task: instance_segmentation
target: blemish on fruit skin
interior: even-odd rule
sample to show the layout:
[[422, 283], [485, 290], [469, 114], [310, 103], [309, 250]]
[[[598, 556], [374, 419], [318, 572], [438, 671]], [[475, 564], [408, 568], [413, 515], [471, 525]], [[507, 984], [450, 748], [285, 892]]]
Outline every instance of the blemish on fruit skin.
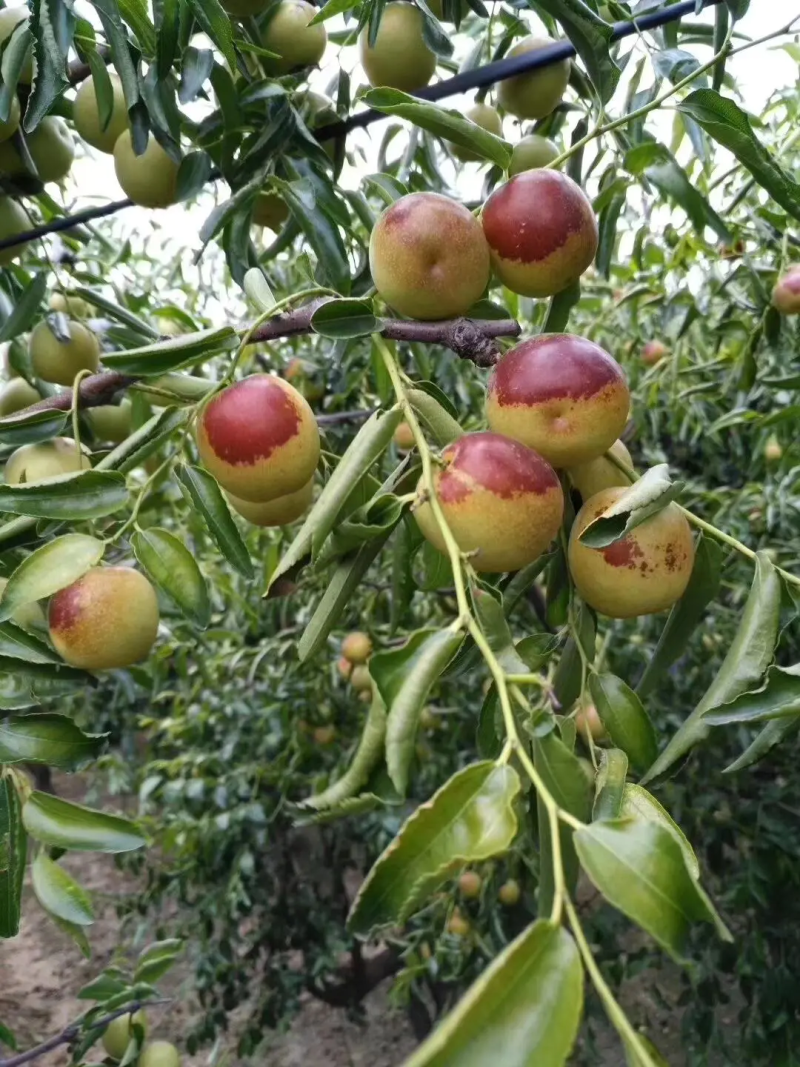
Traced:
[[[628, 536], [606, 547], [601, 550], [606, 561], [609, 565], [622, 568], [635, 569], [640, 566], [638, 562], [644, 555], [642, 549], [632, 537]], [[646, 563], [640, 565], [646, 567]]]
[[483, 208], [482, 221], [485, 235], [492, 250], [501, 258], [526, 263], [540, 262], [561, 249], [571, 234], [583, 235], [596, 246], [598, 238], [597, 223], [589, 201], [578, 185], [559, 172], [550, 170], [526, 171], [512, 178], [490, 196]]
[[502, 405], [524, 404], [531, 405], [558, 399], [578, 400], [593, 397], [605, 390], [612, 394], [629, 391], [622, 370], [613, 358], [599, 346], [584, 338], [568, 334], [540, 335], [522, 343], [507, 352], [494, 368], [488, 387], [489, 395]]
[[211, 401], [203, 412], [202, 426], [209, 445], [217, 457], [230, 464], [250, 465], [259, 460], [268, 458], [276, 449], [289, 442], [299, 432], [301, 420], [300, 413], [285, 385], [271, 375], [253, 375], [229, 387]]
[[80, 579], [71, 585], [57, 592], [51, 599], [48, 612], [48, 621], [51, 630], [63, 632], [68, 630], [77, 625], [82, 614], [83, 598], [83, 579]]
[[533, 493], [539, 495], [555, 490], [560, 491], [560, 483], [552, 467], [534, 451], [511, 439], [491, 432], [465, 434], [445, 450], [443, 457], [449, 464], [439, 476], [436, 489], [442, 503], [456, 503], [462, 501], [476, 489], [485, 489], [505, 499], [521, 493]]

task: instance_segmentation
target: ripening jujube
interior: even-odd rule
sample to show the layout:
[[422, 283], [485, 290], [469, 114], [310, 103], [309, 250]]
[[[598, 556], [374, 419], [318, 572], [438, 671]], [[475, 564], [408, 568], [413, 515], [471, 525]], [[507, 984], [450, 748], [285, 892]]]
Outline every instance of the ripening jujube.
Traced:
[[370, 240], [369, 257], [373, 281], [380, 296], [394, 310], [410, 318], [426, 320], [441, 319], [463, 315], [481, 296], [489, 281], [489, 251], [480, 224], [463, 205], [439, 193], [413, 193], [402, 197], [384, 211], [373, 227]]
[[244, 501], [263, 503], [301, 490], [310, 481], [317, 467], [320, 451], [319, 433], [314, 415], [307, 401], [293, 386], [282, 379], [268, 374], [255, 374], [236, 382], [213, 397], [203, 408], [198, 421], [197, 442], [202, 462], [225, 490]]
[[517, 174], [495, 190], [484, 204], [481, 217], [484, 233], [490, 250], [492, 267], [501, 283], [517, 294], [539, 298], [552, 296], [576, 282], [593, 262], [598, 245], [598, 228], [592, 205], [581, 188], [567, 175], [553, 169], [533, 169]]
[[[561, 101], [568, 83], [570, 71], [570, 59], [563, 59], [539, 69], [521, 73], [500, 82], [498, 86], [498, 100], [503, 108], [516, 117], [526, 119], [542, 119], [551, 113]], [[554, 44], [552, 39], [545, 37], [528, 36], [512, 47], [506, 55], [510, 58], [536, 51]]]
[[99, 366], [100, 350], [96, 335], [81, 323], [71, 320], [67, 322], [69, 340], [62, 340], [54, 331], [46, 320], [42, 320], [33, 330], [29, 339], [29, 352], [34, 373], [45, 381], [71, 387], [76, 375], [82, 371], [96, 372]]
[[476, 871], [466, 870], [460, 876], [458, 880], [458, 885], [461, 895], [466, 899], [477, 899], [480, 894], [483, 882], [481, 877]]
[[543, 334], [519, 344], [504, 355], [494, 368], [487, 389], [486, 414], [490, 427], [534, 449], [556, 468], [571, 467], [599, 457], [617, 440], [627, 421], [630, 402], [629, 390], [619, 364], [597, 344], [579, 336], [564, 334]]
[[[586, 462], [570, 467], [568, 471], [571, 483], [580, 494], [584, 501], [602, 490], [618, 486], [626, 486], [630, 484], [630, 480], [605, 454]], [[633, 468], [632, 458], [626, 446], [621, 440], [616, 440], [607, 451], [629, 468]]]
[[268, 65], [278, 73], [284, 74], [296, 68], [316, 65], [322, 59], [327, 43], [327, 31], [324, 23], [308, 25], [317, 14], [317, 9], [305, 0], [280, 0], [262, 33], [261, 38], [264, 48], [279, 55], [279, 60], [267, 60]]
[[68, 294], [55, 289], [50, 295], [48, 303], [50, 308], [54, 311], [61, 312], [72, 318], [86, 318], [92, 315], [93, 307], [89, 302], [80, 297]]
[[12, 485], [29, 484], [46, 482], [60, 476], [91, 468], [91, 463], [84, 450], [77, 447], [74, 440], [61, 437], [57, 437], [47, 441], [33, 443], [21, 446], [12, 453], [5, 465], [4, 476], [6, 484]]
[[607, 738], [607, 732], [594, 704], [584, 704], [575, 715], [575, 725], [577, 733], [582, 739], [586, 740], [587, 732], [593, 741], [601, 741]]
[[580, 596], [599, 613], [616, 618], [627, 618], [659, 612], [669, 607], [682, 597], [690, 578], [694, 560], [694, 547], [690, 525], [677, 505], [672, 503], [637, 526], [621, 539], [603, 548], [592, 548], [580, 541], [581, 532], [627, 491], [624, 486], [603, 490], [586, 501], [576, 518], [571, 531], [568, 556], [569, 569]]
[[772, 304], [774, 308], [784, 315], [795, 315], [800, 314], [800, 266], [795, 265], [778, 279], [772, 294]]
[[364, 26], [359, 39], [361, 63], [370, 85], [375, 87], [384, 86], [410, 93], [428, 84], [436, 69], [436, 57], [423, 38], [424, 17], [420, 9], [404, 0], [392, 0], [383, 10], [377, 35], [373, 46], [369, 42], [369, 26]]
[[227, 497], [232, 509], [253, 525], [266, 528], [283, 526], [295, 522], [306, 512], [311, 503], [314, 489], [314, 481], [312, 477], [307, 483], [298, 490], [264, 502], [254, 502], [245, 500], [228, 493]]
[[48, 616], [50, 636], [56, 650], [68, 664], [91, 671], [126, 667], [145, 658], [155, 642], [159, 620], [158, 602], [153, 586], [140, 572], [124, 567], [94, 567], [75, 582], [51, 597]]
[[372, 642], [368, 634], [360, 631], [353, 631], [345, 636], [341, 645], [341, 654], [346, 660], [355, 665], [366, 663], [372, 652]]
[[177, 201], [177, 180], [179, 165], [150, 134], [145, 151], [140, 156], [135, 154], [130, 130], [126, 129], [120, 134], [113, 148], [114, 166], [118, 182], [128, 198], [138, 205], [149, 208], [166, 208]]
[[653, 366], [660, 362], [668, 352], [666, 345], [658, 339], [647, 341], [642, 349], [641, 355], [641, 359], [644, 364], [648, 366]]
[[[496, 433], [481, 432], [463, 435], [442, 452], [442, 467], [437, 467], [434, 477], [436, 495], [448, 526], [461, 552], [470, 554], [470, 563], [479, 572], [500, 572], [517, 570], [538, 558], [556, 535], [562, 519], [564, 501], [560, 483], [552, 467], [537, 453], [516, 441]], [[421, 481], [417, 489], [423, 500], [413, 512], [424, 536], [441, 552], [446, 552], [446, 544], [430, 501], [425, 499], [424, 486]]]

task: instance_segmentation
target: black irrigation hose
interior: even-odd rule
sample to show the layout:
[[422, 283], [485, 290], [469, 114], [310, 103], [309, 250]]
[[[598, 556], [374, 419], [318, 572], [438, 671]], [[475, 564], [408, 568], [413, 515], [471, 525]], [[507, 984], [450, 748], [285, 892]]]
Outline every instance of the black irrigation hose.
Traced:
[[[577, 54], [574, 46], [567, 40], [562, 40], [531, 53], [505, 58], [426, 87], [413, 94], [422, 99], [436, 101], [477, 88], [483, 88], [521, 73], [542, 68]], [[723, 0], [683, 0], [670, 6], [638, 17], [631, 21], [614, 23], [610, 41], [617, 41], [625, 37], [664, 25], [723, 2]], [[99, 208], [90, 208], [76, 214], [57, 219], [25, 232], [0, 240], [0, 251], [28, 242], [51, 233], [68, 230], [92, 220], [108, 216], [133, 205], [132, 201], [126, 198]], [[387, 117], [383, 112], [367, 109], [350, 117], [345, 121], [329, 124], [315, 132], [320, 141], [341, 137], [356, 128], [362, 128]]]

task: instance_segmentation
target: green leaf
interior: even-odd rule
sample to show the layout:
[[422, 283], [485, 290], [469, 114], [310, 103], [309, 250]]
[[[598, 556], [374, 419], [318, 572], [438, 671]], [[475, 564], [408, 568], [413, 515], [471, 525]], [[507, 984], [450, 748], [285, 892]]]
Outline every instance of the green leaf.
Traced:
[[800, 665], [784, 668], [773, 665], [767, 671], [763, 685], [757, 689], [742, 693], [731, 701], [708, 708], [703, 715], [706, 722], [712, 725], [726, 725], [757, 722], [761, 723], [775, 719], [794, 718], [800, 715]]
[[591, 674], [589, 678], [589, 690], [599, 716], [614, 745], [623, 750], [636, 770], [646, 770], [658, 756], [657, 735], [652, 723], [638, 696], [623, 680], [610, 673], [605, 672], [601, 674]]
[[464, 431], [456, 419], [430, 394], [418, 388], [409, 388], [407, 392], [408, 399], [415, 412], [422, 422], [423, 429], [428, 431], [436, 444], [441, 448], [463, 435]]
[[83, 926], [91, 925], [95, 920], [91, 900], [88, 893], [60, 866], [48, 857], [45, 851], [40, 851], [31, 866], [32, 885], [38, 901], [50, 914], [74, 925]]
[[749, 116], [733, 101], [708, 88], [694, 91], [676, 105], [678, 110], [694, 119], [713, 139], [728, 149], [780, 206], [796, 219], [800, 219], [800, 186], [764, 147], [754, 134]]
[[687, 946], [690, 927], [696, 920], [718, 925], [716, 914], [707, 896], [687, 868], [683, 851], [674, 835], [658, 823], [630, 818], [593, 823], [575, 832], [575, 843], [582, 866], [593, 883], [609, 902], [648, 933], [679, 963]]
[[32, 51], [33, 41], [28, 18], [19, 22], [9, 38], [4, 43], [2, 51], [2, 61], [0, 67], [0, 121], [4, 122], [8, 119], [12, 100], [15, 96], [20, 74], [25, 63]]
[[700, 879], [700, 867], [694, 850], [683, 832], [655, 797], [638, 784], [625, 784], [619, 816], [623, 818], [638, 819], [656, 823], [670, 832], [681, 847], [687, 868], [695, 880]]
[[723, 770], [725, 774], [734, 773], [750, 766], [764, 757], [775, 746], [797, 731], [800, 725], [797, 719], [788, 717], [769, 721], [754, 739], [745, 751], [732, 763]]
[[350, 496], [354, 487], [387, 447], [397, 426], [402, 420], [402, 411], [397, 407], [385, 413], [377, 412], [370, 417], [361, 428], [340, 461], [270, 579], [271, 588], [277, 579], [295, 568], [313, 550], [318, 551], [336, 523], [338, 515]]
[[399, 649], [376, 653], [371, 657], [369, 670], [388, 710], [386, 733], [386, 756], [389, 775], [398, 793], [405, 796], [409, 770], [413, 756], [420, 713], [431, 689], [456, 653], [463, 640], [463, 634], [447, 630], [421, 630], [411, 635], [406, 643]]
[[17, 447], [21, 445], [50, 439], [61, 434], [67, 425], [69, 417], [68, 412], [51, 409], [40, 409], [31, 411], [21, 411], [0, 419], [0, 443], [8, 446]]
[[353, 904], [348, 920], [348, 928], [357, 936], [367, 936], [372, 930], [404, 922], [424, 898], [455, 868], [466, 863], [478, 862], [506, 851], [516, 835], [517, 823], [514, 802], [520, 790], [520, 780], [512, 767], [481, 761], [459, 771], [407, 820], [396, 837], [378, 859], [365, 879]]
[[134, 982], [156, 983], [171, 968], [183, 948], [183, 941], [179, 939], [167, 939], [150, 944], [140, 953], [134, 973]]
[[0, 938], [14, 938], [19, 931], [21, 899], [27, 855], [27, 838], [21, 815], [21, 802], [13, 778], [0, 772]]
[[116, 512], [128, 502], [128, 492], [124, 478], [120, 473], [91, 470], [85, 470], [55, 478], [45, 483], [13, 485], [0, 485], [0, 512], [33, 517], [72, 520], [79, 521], [103, 517]]
[[0, 620], [6, 621], [21, 607], [46, 598], [76, 581], [102, 560], [105, 547], [103, 542], [87, 535], [74, 533], [64, 535], [47, 543], [33, 552], [18, 566], [9, 579], [0, 601]]
[[660, 511], [678, 496], [682, 488], [681, 483], [671, 483], [668, 464], [660, 464], [648, 470], [599, 516], [587, 525], [580, 536], [580, 541], [590, 547], [597, 549], [604, 548], [623, 538], [636, 527]]
[[719, 544], [702, 534], [696, 545], [694, 565], [689, 583], [683, 597], [672, 608], [655, 649], [636, 688], [638, 695], [643, 697], [650, 693], [661, 676], [684, 652], [696, 627], [703, 617], [708, 604], [715, 599], [719, 591], [723, 553]]
[[232, 71], [237, 71], [237, 61], [230, 18], [217, 0], [189, 0], [189, 6], [198, 24], [219, 49], [222, 53], [228, 65]]
[[126, 473], [138, 466], [151, 455], [179, 428], [183, 427], [187, 418], [187, 413], [179, 408], [167, 407], [149, 420], [98, 462], [94, 470], [116, 470]]
[[146, 0], [117, 0], [118, 8], [123, 19], [135, 33], [142, 50], [148, 55], [152, 55], [156, 49], [156, 32], [152, 23], [149, 19]]
[[768, 555], [758, 552], [754, 579], [735, 637], [719, 670], [700, 702], [676, 733], [642, 780], [643, 784], [662, 775], [696, 744], [705, 739], [710, 729], [704, 718], [705, 712], [710, 708], [727, 703], [759, 684], [771, 662], [778, 637], [781, 594], [780, 578]]
[[67, 716], [48, 712], [8, 718], [0, 722], [0, 763], [12, 764], [22, 762], [53, 766], [66, 771], [75, 771], [98, 756], [103, 747], [106, 734], [86, 734]]
[[[730, 231], [723, 220], [689, 178], [684, 170], [664, 146], [660, 146], [659, 161], [645, 167], [644, 172], [648, 180], [661, 192], [685, 211], [698, 234], [701, 236], [706, 226], [711, 227], [723, 241], [730, 242], [732, 238]], [[698, 90], [702, 92], [711, 90]]]
[[562, 25], [584, 64], [595, 88], [603, 103], [608, 102], [615, 91], [620, 75], [620, 70], [610, 53], [612, 28], [582, 0], [539, 0], [539, 5]]
[[343, 775], [321, 792], [305, 799], [300, 806], [301, 810], [308, 808], [319, 810], [332, 807], [355, 796], [367, 782], [372, 772], [382, 758], [386, 728], [386, 710], [380, 694], [375, 692], [359, 743], [350, 765]]
[[344, 243], [337, 225], [320, 207], [311, 181], [304, 178], [289, 182], [273, 178], [273, 184], [288, 206], [292, 216], [306, 237], [317, 258], [317, 275], [338, 292], [347, 295], [351, 287], [350, 267]]
[[103, 365], [127, 374], [146, 377], [152, 375], [158, 375], [236, 349], [240, 340], [231, 326], [223, 326], [163, 340], [134, 349], [103, 354]]
[[545, 322], [542, 328], [542, 333], [559, 333], [565, 331], [568, 324], [571, 311], [580, 302], [581, 290], [580, 281], [576, 281], [551, 297]]
[[264, 274], [263, 270], [259, 267], [253, 267], [246, 271], [243, 280], [243, 287], [248, 297], [260, 312], [270, 311], [276, 305], [276, 299]]
[[34, 276], [26, 286], [21, 296], [16, 299], [12, 312], [5, 321], [0, 329], [0, 342], [5, 342], [13, 339], [28, 330], [39, 316], [41, 304], [47, 289], [47, 273], [43, 271]]
[[622, 813], [622, 806], [628, 766], [628, 759], [623, 750], [615, 749], [602, 749], [600, 753], [600, 763], [595, 782], [595, 797], [592, 812], [592, 821], [618, 818]]
[[91, 949], [83, 927], [77, 924], [68, 922], [60, 917], [51, 913], [45, 909], [46, 913], [55, 924], [76, 943], [83, 956], [87, 959], [91, 958]]
[[80, 989], [76, 995], [78, 999], [103, 1002], [114, 996], [127, 991], [129, 982], [120, 979], [116, 969], [109, 968]]
[[69, 85], [66, 69], [66, 61], [74, 33], [75, 16], [70, 6], [59, 0], [38, 0], [32, 5], [30, 27], [34, 40], [34, 53], [36, 72], [32, 85], [32, 91], [26, 106], [23, 126], [26, 133], [34, 130], [48, 113], [56, 100]]
[[[125, 307], [121, 306], [104, 295], [90, 288], [82, 286], [77, 286], [64, 291], [69, 296], [77, 296], [87, 301], [114, 320], [119, 322], [135, 333], [156, 340], [159, 336], [158, 331]], [[103, 359], [105, 363], [105, 354]]]
[[138, 849], [145, 844], [145, 840], [133, 823], [124, 818], [65, 801], [49, 794], [33, 791], [23, 806], [22, 814], [23, 824], [30, 835], [44, 845], [70, 850], [117, 853]]
[[227, 561], [244, 577], [252, 579], [254, 574], [251, 558], [217, 482], [207, 471], [195, 466], [179, 465], [176, 469], [176, 476], [184, 496], [191, 505], [197, 508], [215, 542]]
[[348, 339], [371, 334], [378, 328], [378, 321], [374, 314], [369, 301], [346, 298], [328, 301], [320, 306], [311, 317], [311, 325], [315, 332], [322, 336], [334, 339]]
[[577, 947], [567, 930], [539, 919], [526, 929], [498, 955], [461, 998], [456, 1006], [405, 1063], [404, 1067], [486, 1067], [487, 1063], [496, 1062], [504, 1067], [561, 1067], [566, 1063], [575, 1040], [583, 1008], [583, 972]]
[[60, 665], [64, 662], [53, 650], [51, 646], [18, 625], [10, 621], [0, 623], [0, 657], [8, 659], [18, 659], [31, 663], [40, 664], [47, 663]]
[[137, 530], [131, 538], [131, 546], [138, 561], [157, 586], [172, 599], [188, 619], [204, 629], [210, 621], [211, 605], [205, 580], [193, 555], [177, 537], [162, 528], [150, 527], [144, 530]]
[[507, 170], [511, 159], [512, 147], [508, 142], [484, 129], [462, 115], [459, 111], [443, 108], [433, 103], [420, 100], [396, 89], [386, 88], [376, 88], [367, 91], [362, 99], [369, 107], [389, 115], [395, 115], [453, 143], [471, 150], [480, 156], [495, 163], [503, 170]]
[[[582, 822], [588, 822], [591, 816], [592, 798], [591, 786], [578, 759], [553, 730], [544, 736], [533, 738], [534, 765], [546, 788], [560, 808], [570, 813]], [[544, 804], [537, 798], [540, 839], [540, 882], [538, 898], [538, 909], [541, 915], [548, 913], [552, 904], [554, 886], [553, 877], [552, 848], [549, 821]], [[562, 860], [568, 890], [574, 888], [577, 879], [578, 865], [573, 840], [573, 830], [568, 826], [561, 823], [560, 830]]]

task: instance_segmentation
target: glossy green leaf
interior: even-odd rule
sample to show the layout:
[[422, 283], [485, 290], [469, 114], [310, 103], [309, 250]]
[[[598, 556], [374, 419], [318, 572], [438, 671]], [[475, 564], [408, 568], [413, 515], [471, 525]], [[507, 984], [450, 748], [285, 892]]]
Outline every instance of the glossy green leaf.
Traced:
[[15, 485], [0, 485], [0, 512], [24, 516], [81, 521], [113, 514], [127, 503], [128, 493], [124, 477], [117, 472], [90, 470], [85, 470], [77, 473], [60, 476], [47, 482]]
[[575, 843], [582, 866], [595, 886], [609, 902], [653, 937], [673, 958], [680, 961], [687, 946], [691, 923], [699, 921], [717, 924], [715, 912], [707, 896], [687, 868], [682, 848], [673, 834], [656, 822], [633, 819], [620, 819], [594, 823], [575, 832]]
[[625, 785], [619, 817], [638, 819], [657, 823], [671, 833], [679, 843], [688, 869], [693, 878], [699, 879], [700, 875], [699, 863], [693, 848], [681, 829], [659, 802], [646, 790], [640, 785], [629, 783]]
[[324, 303], [312, 314], [311, 325], [315, 332], [322, 336], [334, 339], [346, 339], [369, 335], [378, 328], [378, 321], [374, 314], [369, 301], [353, 299], [336, 299]]
[[727, 774], [737, 772], [750, 766], [762, 759], [771, 749], [795, 733], [800, 729], [800, 721], [792, 716], [769, 721], [757, 735], [743, 753], [734, 761], [724, 769], [723, 773]]
[[[105, 295], [91, 288], [80, 286], [76, 286], [65, 290], [66, 296], [76, 296], [90, 303], [110, 318], [120, 323], [136, 334], [155, 340], [160, 336], [158, 330], [132, 312], [127, 308], [114, 302]], [[105, 363], [105, 354], [103, 359]]]
[[40, 314], [40, 307], [47, 288], [48, 277], [46, 271], [42, 271], [33, 277], [15, 303], [11, 313], [0, 328], [0, 342], [9, 341], [30, 329]]
[[581, 290], [580, 281], [576, 281], [551, 297], [545, 322], [542, 328], [542, 333], [557, 333], [564, 332], [567, 328], [571, 311], [580, 302]]
[[134, 982], [140, 982], [153, 983], [159, 980], [173, 965], [182, 951], [184, 943], [181, 939], [174, 938], [155, 942], [146, 947], [139, 955], [134, 973]]
[[84, 928], [80, 925], [66, 921], [59, 916], [51, 913], [45, 909], [46, 913], [59, 929], [73, 940], [79, 949], [84, 958], [91, 959], [91, 949]]
[[[582, 822], [588, 822], [591, 817], [592, 789], [578, 758], [553, 731], [543, 736], [534, 738], [533, 747], [535, 767], [549, 793], [560, 807]], [[554, 887], [551, 838], [549, 820], [543, 802], [537, 797], [540, 840], [540, 882], [538, 900], [538, 910], [541, 915], [548, 914], [552, 904]], [[572, 891], [577, 881], [578, 865], [573, 840], [573, 830], [562, 822], [560, 829], [562, 859], [567, 886]]]
[[167, 407], [149, 420], [98, 462], [94, 470], [115, 470], [126, 473], [143, 463], [145, 459], [154, 454], [163, 443], [185, 424], [188, 414], [179, 408]]
[[219, 49], [222, 53], [228, 65], [233, 72], [237, 69], [236, 54], [233, 41], [233, 33], [230, 18], [218, 0], [188, 0], [190, 8], [198, 24]]
[[11, 621], [0, 623], [0, 658], [7, 659], [18, 659], [31, 663], [41, 663], [62, 664], [62, 660], [46, 642]]
[[458, 772], [408, 819], [396, 837], [378, 859], [365, 879], [353, 904], [348, 920], [348, 928], [358, 936], [367, 936], [372, 930], [403, 922], [432, 890], [455, 868], [466, 863], [478, 862], [506, 851], [517, 834], [517, 822], [514, 803], [520, 789], [520, 781], [515, 771], [507, 765], [483, 762], [470, 765]]
[[608, 672], [599, 674], [591, 674], [589, 678], [589, 690], [598, 714], [614, 745], [623, 750], [634, 767], [639, 770], [646, 770], [658, 755], [657, 736], [650, 718], [637, 695], [623, 680]]
[[349, 767], [342, 776], [321, 792], [305, 799], [300, 807], [318, 810], [332, 807], [355, 796], [367, 782], [372, 772], [383, 756], [386, 727], [386, 709], [379, 693], [375, 691], [358, 746]]
[[463, 634], [449, 630], [423, 630], [411, 635], [403, 646], [395, 650], [379, 652], [373, 655], [369, 665], [370, 673], [382, 697], [388, 712], [386, 731], [386, 759], [390, 777], [398, 792], [404, 796], [407, 787], [409, 770], [413, 756], [420, 713], [431, 689], [458, 650], [463, 640]]
[[0, 600], [0, 620], [7, 620], [21, 607], [46, 598], [76, 581], [90, 569], [98, 564], [103, 557], [105, 546], [103, 542], [87, 535], [73, 533], [64, 535], [47, 543], [30, 554], [16, 569], [10, 577]]
[[768, 668], [763, 685], [757, 689], [744, 692], [731, 701], [708, 708], [703, 715], [704, 720], [711, 725], [725, 725], [756, 722], [761, 723], [775, 719], [800, 717], [800, 665], [784, 668], [773, 665]]
[[560, 22], [582, 60], [597, 92], [603, 102], [608, 102], [613, 94], [620, 77], [620, 70], [612, 56], [610, 47], [612, 28], [582, 0], [539, 0], [541, 7]]
[[708, 200], [695, 186], [679, 163], [664, 146], [659, 146], [658, 159], [644, 168], [644, 173], [649, 181], [666, 197], [674, 202], [685, 211], [697, 232], [701, 235], [706, 227], [710, 228], [724, 241], [731, 241], [731, 234], [725, 222], [711, 206]]
[[15, 937], [19, 930], [21, 899], [27, 856], [27, 837], [21, 815], [21, 802], [13, 778], [0, 772], [0, 938]]
[[240, 340], [231, 326], [223, 326], [162, 340], [134, 349], [105, 353], [102, 361], [107, 367], [128, 374], [139, 376], [159, 375], [213, 356], [232, 351], [238, 347]]
[[58, 0], [38, 0], [31, 7], [30, 27], [34, 40], [34, 55], [36, 74], [32, 84], [32, 90], [26, 106], [23, 125], [26, 132], [32, 131], [48, 113], [56, 100], [69, 86], [66, 67], [67, 56], [71, 46], [75, 23], [75, 16], [70, 6]]
[[623, 800], [628, 766], [628, 756], [620, 749], [601, 749], [600, 754], [600, 762], [595, 782], [595, 796], [592, 813], [593, 821], [618, 818], [622, 813]]
[[694, 91], [677, 104], [678, 110], [692, 118], [716, 141], [728, 149], [780, 206], [796, 219], [800, 219], [800, 186], [793, 178], [764, 147], [755, 135], [748, 115], [730, 98], [724, 97], [712, 89], [702, 88]]
[[585, 527], [580, 536], [581, 542], [595, 549], [607, 547], [623, 537], [637, 526], [661, 510], [677, 497], [683, 486], [679, 483], [671, 483], [668, 464], [660, 464], [650, 469], [597, 517]]
[[723, 553], [719, 544], [702, 535], [696, 545], [695, 558], [689, 583], [683, 597], [672, 608], [655, 649], [636, 688], [636, 692], [642, 698], [653, 690], [654, 686], [664, 673], [684, 652], [696, 627], [703, 617], [708, 604], [715, 599], [719, 591]]
[[706, 738], [711, 727], [703, 720], [707, 709], [729, 702], [741, 694], [757, 686], [771, 663], [778, 637], [781, 594], [781, 585], [778, 573], [767, 555], [759, 551], [757, 556], [754, 580], [734, 639], [720, 668], [703, 697], [643, 778], [643, 784], [663, 774], [695, 745]]
[[425, 391], [415, 388], [410, 388], [407, 392], [408, 398], [415, 412], [421, 421], [423, 430], [431, 436], [435, 444], [442, 448], [463, 435], [464, 431], [458, 422], [444, 408], [435, 398]]
[[581, 605], [575, 633], [568, 639], [553, 678], [553, 689], [563, 713], [568, 713], [580, 696], [582, 681], [582, 661], [576, 641], [576, 635], [580, 637], [581, 647], [589, 663], [593, 662], [595, 654], [595, 621], [592, 613], [586, 605]]
[[539, 919], [525, 930], [499, 954], [471, 986], [437, 1028], [405, 1062], [405, 1067], [484, 1067], [487, 1063], [496, 1062], [504, 1067], [561, 1067], [567, 1061], [576, 1037], [583, 1006], [583, 971], [577, 947], [567, 930]]
[[87, 763], [96, 759], [104, 746], [105, 734], [85, 734], [69, 716], [47, 712], [8, 718], [0, 721], [0, 763], [10, 764], [23, 762], [53, 766], [68, 771], [75, 771]]
[[37, 898], [42, 905], [50, 914], [70, 923], [80, 926], [91, 925], [95, 920], [90, 896], [61, 866], [49, 858], [45, 851], [40, 851], [31, 866], [32, 885]]
[[0, 419], [0, 443], [10, 447], [14, 447], [49, 439], [62, 433], [68, 424], [69, 413], [52, 409], [40, 409], [38, 410], [24, 410]]
[[228, 562], [246, 578], [252, 578], [254, 574], [251, 558], [217, 482], [207, 471], [195, 466], [179, 465], [176, 469], [176, 476], [182, 492], [189, 503], [199, 511], [212, 537]]
[[492, 161], [503, 170], [507, 170], [511, 157], [512, 145], [474, 123], [457, 110], [443, 108], [431, 102], [420, 100], [396, 89], [386, 88], [376, 88], [368, 91], [363, 98], [367, 105], [388, 115], [395, 115], [453, 143], [469, 149], [485, 159]]
[[276, 305], [276, 299], [262, 269], [258, 267], [254, 267], [246, 271], [243, 280], [243, 287], [248, 297], [260, 312], [270, 311]]
[[131, 538], [131, 546], [138, 562], [157, 586], [172, 599], [188, 619], [204, 629], [210, 621], [211, 605], [205, 580], [193, 555], [176, 536], [161, 528], [150, 527], [144, 530], [137, 530]]
[[274, 186], [286, 203], [294, 219], [306, 237], [317, 258], [317, 274], [322, 282], [328, 284], [338, 292], [348, 295], [351, 285], [350, 266], [342, 237], [337, 225], [318, 203], [314, 187], [310, 179], [304, 178], [291, 182], [273, 179]]
[[335, 525], [338, 515], [350, 496], [354, 487], [387, 447], [397, 426], [402, 419], [402, 412], [398, 407], [385, 413], [376, 412], [363, 425], [340, 460], [337, 466], [270, 579], [270, 587], [279, 578], [295, 568], [313, 549], [318, 552], [324, 541]]
[[118, 853], [137, 849], [145, 845], [145, 839], [133, 823], [122, 817], [68, 802], [57, 797], [36, 791], [30, 794], [23, 807], [22, 816], [24, 826], [30, 835], [44, 845], [70, 850]]

